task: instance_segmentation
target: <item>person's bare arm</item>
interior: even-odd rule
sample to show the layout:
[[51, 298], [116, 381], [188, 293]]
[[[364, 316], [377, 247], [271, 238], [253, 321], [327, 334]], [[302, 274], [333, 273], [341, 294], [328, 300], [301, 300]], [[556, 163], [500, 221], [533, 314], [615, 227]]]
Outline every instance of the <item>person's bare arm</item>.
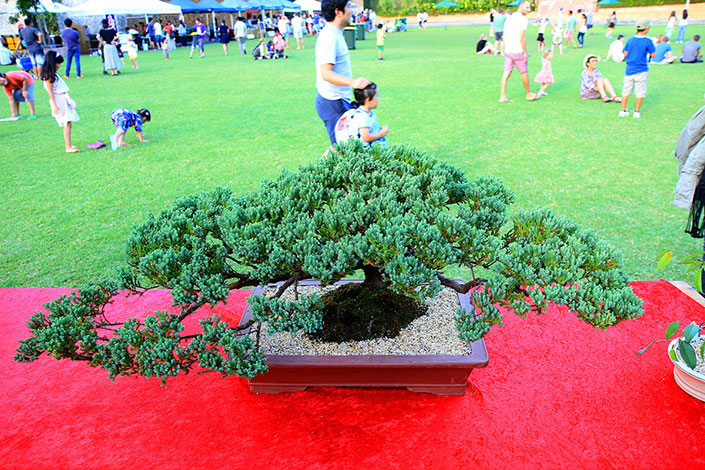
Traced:
[[136, 133], [141, 143], [142, 142], [147, 142], [146, 138], [145, 140], [142, 131], [136, 130]]
[[382, 126], [380, 132], [373, 134], [370, 133], [367, 127], [359, 129], [361, 139], [366, 142], [372, 142], [386, 136], [388, 132], [388, 126]]
[[37, 41], [39, 44], [43, 44], [43, 33], [39, 32], [38, 31], [37, 37]]
[[29, 98], [28, 89], [29, 82], [29, 78], [25, 77], [23, 77], [22, 89], [21, 91], [22, 95], [25, 99]]
[[370, 82], [365, 77], [361, 77], [354, 79], [343, 76], [333, 71], [333, 64], [321, 64], [320, 69], [322, 78], [334, 85], [343, 86], [350, 86], [357, 89], [365, 88]]
[[44, 83], [44, 87], [47, 92], [49, 96], [52, 111], [52, 115], [54, 115], [58, 114], [58, 107], [56, 103], [54, 94], [53, 89], [53, 85], [49, 80], [45, 80]]
[[520, 36], [520, 42], [523, 52], [524, 55], [527, 55], [526, 44], [525, 35], [525, 31], [521, 31]]

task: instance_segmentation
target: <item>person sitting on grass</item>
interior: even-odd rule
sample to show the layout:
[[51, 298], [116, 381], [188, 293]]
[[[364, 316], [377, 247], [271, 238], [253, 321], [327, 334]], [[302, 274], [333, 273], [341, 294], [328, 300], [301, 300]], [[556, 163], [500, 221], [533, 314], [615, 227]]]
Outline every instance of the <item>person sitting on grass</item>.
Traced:
[[490, 54], [493, 52], [492, 43], [488, 42], [486, 34], [481, 34], [480, 38], [476, 46], [476, 54]]
[[620, 34], [610, 45], [607, 56], [605, 61], [609, 61], [611, 59], [615, 62], [620, 63], [624, 61], [624, 52], [623, 52], [625, 40], [625, 36]]
[[651, 61], [652, 64], [671, 64], [679, 57], [672, 54], [673, 49], [669, 42], [669, 38], [666, 36], [662, 36], [660, 42], [656, 46], [656, 50], [654, 58]]
[[111, 147], [114, 152], [118, 147], [128, 145], [124, 140], [125, 134], [130, 127], [134, 127], [140, 142], [147, 142], [142, 133], [143, 123], [151, 121], [151, 114], [148, 109], [141, 108], [135, 113], [123, 108], [119, 108], [111, 112], [110, 117], [116, 128], [115, 134], [110, 135]]
[[620, 102], [623, 100], [616, 95], [615, 91], [608, 79], [604, 78], [596, 66], [598, 62], [598, 57], [592, 53], [585, 56], [583, 63], [585, 68], [581, 75], [581, 90], [580, 95], [583, 100], [596, 99], [600, 98], [605, 102]]
[[336, 142], [339, 143], [346, 141], [351, 138], [356, 138], [362, 140], [365, 146], [369, 146], [373, 143], [377, 143], [383, 145], [388, 146], [386, 138], [388, 131], [388, 126], [380, 126], [374, 110], [379, 105], [379, 95], [376, 83], [370, 83], [364, 88], [360, 89], [354, 88], [354, 94], [356, 103], [358, 106], [345, 112], [341, 117], [336, 124], [335, 129]]
[[268, 46], [264, 38], [261, 38], [257, 46], [254, 47], [252, 54], [253, 60], [259, 60], [270, 59], [272, 58], [269, 52]]
[[701, 47], [699, 43], [700, 35], [694, 35], [692, 40], [687, 42], [683, 45], [682, 56], [680, 60], [681, 63], [698, 63], [703, 62], [702, 56], [700, 53]]

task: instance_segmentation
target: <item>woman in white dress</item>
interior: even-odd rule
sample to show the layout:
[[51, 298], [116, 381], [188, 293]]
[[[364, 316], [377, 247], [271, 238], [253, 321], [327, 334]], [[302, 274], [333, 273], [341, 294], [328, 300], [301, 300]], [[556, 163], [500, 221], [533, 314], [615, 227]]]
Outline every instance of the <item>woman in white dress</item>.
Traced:
[[677, 20], [676, 15], [676, 10], [672, 11], [670, 16], [667, 22], [667, 24], [664, 35], [670, 39], [668, 40], [670, 40], [675, 28], [675, 25]]
[[76, 104], [68, 94], [69, 88], [63, 80], [57, 73], [60, 66], [64, 61], [62, 56], [53, 51], [46, 52], [45, 61], [41, 70], [41, 79], [44, 83], [44, 87], [48, 93], [51, 107], [52, 115], [56, 120], [59, 126], [63, 128], [63, 132], [66, 153], [76, 153], [80, 151], [77, 147], [73, 146], [71, 142], [71, 137], [72, 123], [81, 120], [76, 112]]

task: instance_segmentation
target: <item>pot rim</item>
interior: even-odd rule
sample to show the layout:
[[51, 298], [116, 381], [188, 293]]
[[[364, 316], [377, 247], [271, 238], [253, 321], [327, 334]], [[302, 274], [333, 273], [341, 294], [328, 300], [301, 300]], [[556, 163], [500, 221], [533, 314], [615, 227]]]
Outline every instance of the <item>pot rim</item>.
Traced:
[[[674, 361], [672, 357], [668, 353], [668, 356], [672, 363], [685, 373], [701, 381], [705, 381], [705, 375], [699, 372], [693, 370], [681, 361]], [[680, 337], [674, 339], [669, 343], [668, 350], [675, 350], [678, 341], [680, 341]]]

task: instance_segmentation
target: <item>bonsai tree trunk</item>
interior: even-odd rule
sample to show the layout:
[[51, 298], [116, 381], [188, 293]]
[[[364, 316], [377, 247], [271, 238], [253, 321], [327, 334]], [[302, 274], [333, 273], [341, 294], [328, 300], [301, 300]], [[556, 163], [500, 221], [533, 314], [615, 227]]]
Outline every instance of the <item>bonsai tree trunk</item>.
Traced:
[[389, 282], [384, 280], [378, 267], [370, 265], [365, 265], [362, 267], [365, 277], [363, 285], [369, 288], [373, 287], [380, 288], [385, 288], [389, 286]]

